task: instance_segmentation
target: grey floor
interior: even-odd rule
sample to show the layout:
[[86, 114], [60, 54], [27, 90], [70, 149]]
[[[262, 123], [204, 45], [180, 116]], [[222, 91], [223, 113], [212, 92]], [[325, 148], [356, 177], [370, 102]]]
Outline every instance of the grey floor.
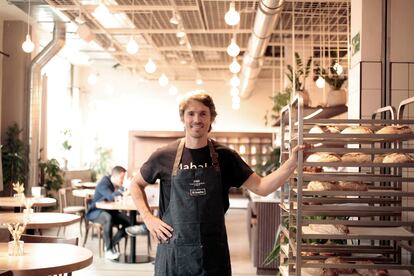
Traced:
[[[231, 258], [232, 268], [234, 276], [256, 275], [250, 256], [246, 222], [246, 209], [229, 209], [226, 216], [226, 221]], [[74, 272], [73, 275], [78, 276], [82, 275], [89, 276], [100, 275], [104, 276], [108, 275], [140, 275], [147, 276], [154, 274], [154, 267], [152, 263], [140, 264], [122, 264], [113, 262], [100, 257], [98, 251], [98, 238], [90, 239], [90, 235], [86, 245], [94, 254], [94, 259], [92, 265], [84, 269]], [[146, 254], [146, 237], [138, 237], [137, 242], [137, 254]], [[65, 237], [79, 236], [79, 223], [66, 228]], [[156, 247], [154, 243], [150, 255], [155, 256]], [[56, 235], [56, 230], [50, 230], [47, 234]], [[121, 241], [121, 252], [123, 249], [123, 241]]]

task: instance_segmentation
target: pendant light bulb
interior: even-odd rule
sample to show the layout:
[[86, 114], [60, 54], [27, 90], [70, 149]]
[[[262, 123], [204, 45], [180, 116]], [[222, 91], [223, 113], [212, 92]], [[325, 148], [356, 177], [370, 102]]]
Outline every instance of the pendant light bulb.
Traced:
[[236, 74], [240, 72], [241, 67], [239, 63], [237, 62], [236, 58], [234, 58], [232, 63], [229, 65], [229, 69], [231, 73]]
[[233, 1], [230, 5], [229, 9], [225, 15], [224, 19], [225, 19], [226, 24], [233, 26], [237, 25], [240, 21], [240, 14], [235, 9], [235, 4]]
[[29, 34], [26, 35], [26, 40], [22, 43], [22, 47], [23, 51], [27, 53], [31, 53], [34, 49], [34, 43], [32, 42]]
[[239, 96], [239, 89], [236, 87], [232, 87], [230, 91], [230, 94], [232, 97]]
[[169, 22], [172, 24], [177, 25], [179, 24], [180, 16], [175, 12], [173, 12], [173, 16], [170, 18]]
[[203, 85], [203, 81], [200, 77], [196, 79], [196, 84], [199, 85]]
[[176, 95], [178, 93], [178, 89], [175, 87], [177, 86], [171, 85], [169, 89], [169, 91], [168, 89], [170, 95]]
[[240, 103], [237, 103], [233, 102], [232, 105], [232, 109], [235, 110], [239, 110], [240, 108]]
[[134, 40], [131, 36], [129, 41], [128, 41], [126, 49], [128, 53], [132, 55], [137, 53], [139, 50], [139, 46], [135, 40]]
[[315, 85], [319, 88], [324, 88], [325, 86], [325, 79], [321, 76], [319, 76], [315, 83], [317, 84]]
[[240, 80], [238, 76], [236, 75], [234, 75], [230, 80], [230, 85], [233, 87], [238, 87], [240, 84]]
[[89, 75], [87, 80], [89, 85], [95, 85], [97, 82], [98, 77], [97, 74], [93, 73], [89, 74]]
[[229, 56], [235, 57], [240, 53], [240, 49], [238, 45], [236, 44], [235, 39], [232, 39], [231, 42], [227, 48], [227, 52]]
[[153, 74], [157, 69], [157, 67], [154, 61], [150, 58], [149, 57], [148, 61], [145, 66], [145, 71], [150, 74]]
[[233, 96], [232, 99], [232, 103], [235, 104], [240, 104], [240, 100], [241, 101], [239, 96]]
[[339, 76], [340, 75], [343, 73], [343, 68], [337, 61], [333, 66], [333, 68]]
[[163, 87], [167, 86], [169, 82], [169, 80], [167, 76], [166, 76], [163, 72], [158, 80], [159, 85]]

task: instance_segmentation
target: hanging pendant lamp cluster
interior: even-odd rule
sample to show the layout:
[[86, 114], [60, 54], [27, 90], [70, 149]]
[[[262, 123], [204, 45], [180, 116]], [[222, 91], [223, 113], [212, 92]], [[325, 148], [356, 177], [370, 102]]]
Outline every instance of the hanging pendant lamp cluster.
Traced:
[[29, 0], [28, 5], [27, 22], [27, 32], [25, 41], [22, 44], [22, 48], [24, 52], [29, 53], [33, 52], [35, 46], [31, 39], [30, 34], [30, 29], [29, 18], [30, 14], [31, 6], [30, 0]]

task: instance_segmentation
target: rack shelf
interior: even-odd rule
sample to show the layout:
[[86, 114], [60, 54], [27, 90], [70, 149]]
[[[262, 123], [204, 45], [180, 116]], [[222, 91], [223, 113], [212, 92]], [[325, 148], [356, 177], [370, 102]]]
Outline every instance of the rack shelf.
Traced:
[[[387, 268], [391, 275], [404, 275], [407, 269], [413, 270], [413, 256], [405, 256], [403, 261], [402, 248], [412, 253], [414, 249], [408, 241], [414, 240], [413, 226], [414, 222], [407, 214], [414, 212], [414, 208], [407, 204], [414, 200], [414, 192], [406, 190], [414, 180], [413, 169], [414, 163], [335, 162], [308, 162], [303, 159], [303, 155], [299, 153], [297, 169], [283, 189], [281, 195], [281, 215], [288, 220], [288, 226], [281, 233], [286, 237], [290, 237], [287, 244], [281, 237], [283, 252], [280, 257], [280, 270], [282, 275], [312, 275], [312, 269], [331, 268], [361, 268], [374, 269]], [[332, 152], [339, 155], [350, 152], [362, 152], [370, 155], [372, 161], [376, 154], [391, 153], [414, 153], [414, 149], [405, 142], [414, 140], [414, 134], [356, 134], [308, 133], [315, 124], [336, 125], [340, 131], [351, 125], [369, 126], [374, 132], [388, 125], [406, 124], [414, 125], [414, 120], [376, 120], [374, 114], [372, 120], [323, 119], [314, 116], [306, 118], [308, 111], [301, 106], [301, 99], [296, 97], [288, 108], [284, 108], [281, 117], [281, 138], [282, 152], [301, 143], [319, 144], [307, 152]], [[333, 182], [344, 181], [363, 182], [367, 187], [368, 191], [311, 191], [306, 188], [309, 181], [326, 181]], [[314, 230], [309, 224], [347, 225], [349, 232], [341, 234], [328, 234], [324, 231], [320, 232]], [[344, 263], [336, 264], [324, 264], [328, 254], [343, 257]], [[321, 167], [323, 172], [303, 172], [304, 167]], [[355, 264], [356, 260], [372, 260], [372, 264]], [[327, 240], [341, 241], [342, 244], [323, 244]], [[282, 156], [282, 162], [286, 160], [288, 156]], [[313, 244], [317, 240], [320, 244]], [[305, 242], [311, 240], [312, 244]], [[326, 168], [330, 168], [328, 173]]]

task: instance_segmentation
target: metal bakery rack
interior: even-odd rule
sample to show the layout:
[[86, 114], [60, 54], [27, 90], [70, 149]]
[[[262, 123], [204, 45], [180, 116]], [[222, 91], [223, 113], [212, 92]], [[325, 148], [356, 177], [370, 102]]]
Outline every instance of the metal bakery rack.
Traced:
[[[401, 102], [397, 114], [393, 107], [387, 107], [377, 110], [370, 119], [312, 119], [313, 115], [303, 116], [303, 99], [297, 95], [281, 112], [280, 128], [281, 144], [281, 162], [286, 161], [295, 145], [307, 143], [315, 146], [304, 153], [299, 152], [296, 171], [282, 189], [281, 196], [281, 238], [280, 271], [282, 275], [319, 275], [321, 269], [337, 268], [364, 269], [387, 269], [391, 275], [410, 275], [410, 271], [414, 271], [413, 259], [414, 245], [410, 242], [414, 241], [414, 176], [413, 171], [414, 163], [334, 162], [306, 162], [304, 155], [319, 152], [328, 152], [340, 155], [351, 152], [362, 152], [370, 155], [372, 161], [376, 154], [396, 153], [414, 154], [414, 148], [410, 142], [414, 141], [414, 134], [355, 134], [309, 133], [309, 129], [316, 125], [334, 125], [340, 130], [353, 125], [369, 127], [374, 132], [388, 125], [414, 125], [414, 120], [403, 119], [404, 109], [407, 105], [414, 103], [414, 98]], [[368, 191], [311, 191], [307, 189], [308, 182], [313, 181], [356, 181], [365, 183], [368, 187]], [[321, 233], [310, 228], [309, 224], [347, 225], [349, 233], [337, 234]], [[327, 264], [323, 261], [330, 256], [339, 256], [345, 262], [337, 264]], [[304, 167], [323, 167], [323, 172], [304, 172]]]

